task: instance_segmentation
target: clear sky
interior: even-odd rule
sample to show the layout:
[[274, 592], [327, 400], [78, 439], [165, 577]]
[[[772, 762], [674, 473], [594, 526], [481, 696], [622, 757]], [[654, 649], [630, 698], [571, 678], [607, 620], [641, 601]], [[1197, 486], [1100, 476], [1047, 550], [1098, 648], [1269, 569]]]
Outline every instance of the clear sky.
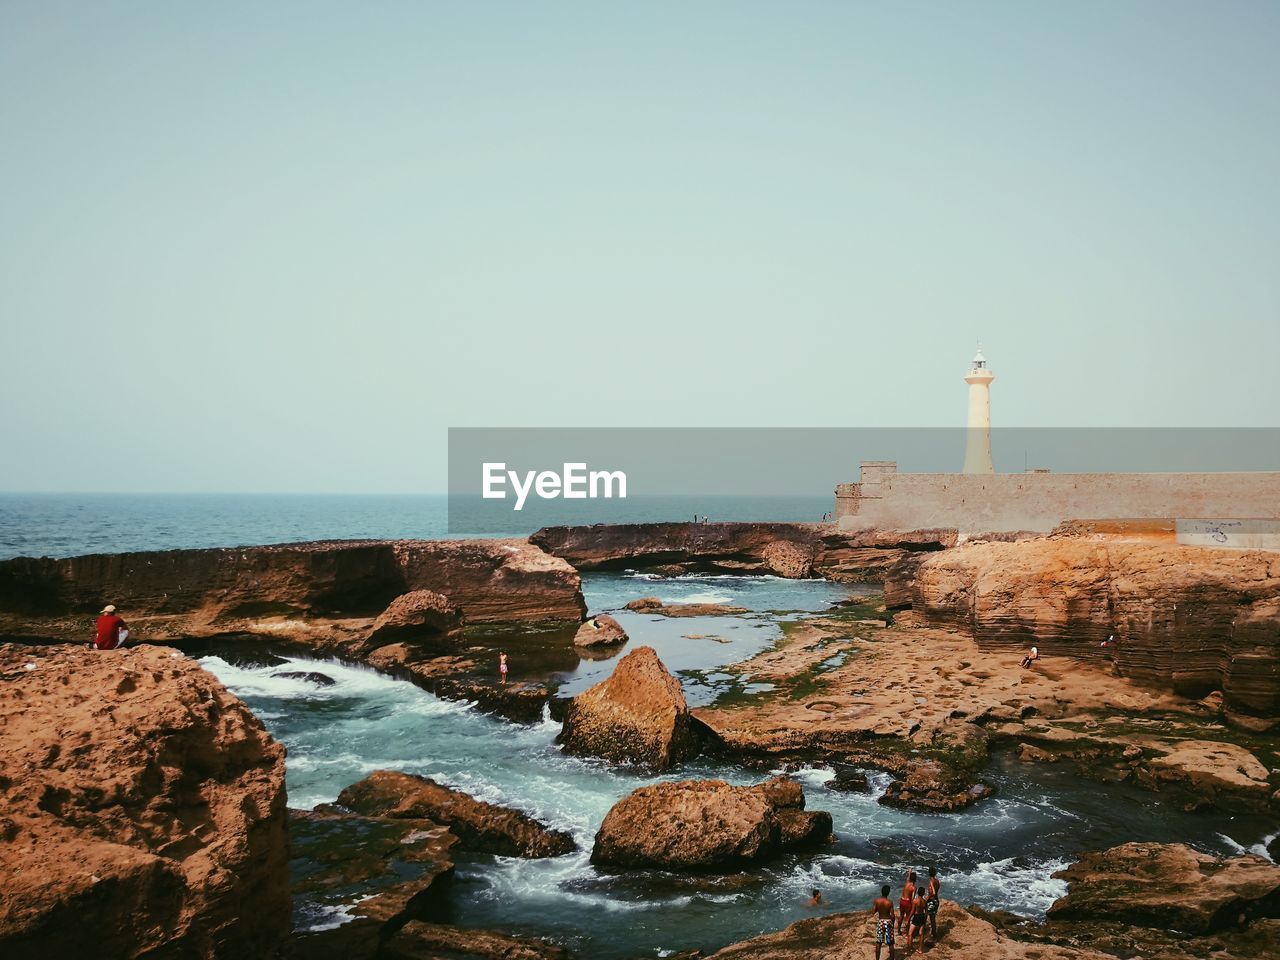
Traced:
[[997, 425], [1280, 425], [1280, 5], [1273, 2], [863, 3], [119, 2], [4, 0], [0, 15], [0, 490], [442, 491], [448, 426], [961, 425], [965, 414], [964, 370], [980, 337], [996, 375], [992, 412]]

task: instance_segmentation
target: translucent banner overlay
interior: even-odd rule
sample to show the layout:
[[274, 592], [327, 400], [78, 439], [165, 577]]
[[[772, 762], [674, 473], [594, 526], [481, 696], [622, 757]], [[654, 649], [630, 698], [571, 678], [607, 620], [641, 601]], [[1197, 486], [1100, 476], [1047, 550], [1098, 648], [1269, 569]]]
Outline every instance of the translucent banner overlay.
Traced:
[[[988, 431], [948, 428], [450, 428], [448, 528], [451, 534], [525, 536], [542, 526], [671, 521], [836, 521], [838, 487], [842, 486], [842, 510], [859, 512], [871, 524], [881, 489], [897, 498], [939, 496], [952, 503], [985, 501], [987, 511], [1009, 490], [1009, 497], [1047, 497], [1062, 510], [1091, 510], [1098, 515], [1144, 515], [1154, 509], [1178, 519], [1277, 519], [1280, 515], [1280, 428], [999, 428]], [[965, 475], [962, 467], [989, 444], [994, 473]], [[1140, 474], [1165, 474], [1157, 478], [1128, 477]]]

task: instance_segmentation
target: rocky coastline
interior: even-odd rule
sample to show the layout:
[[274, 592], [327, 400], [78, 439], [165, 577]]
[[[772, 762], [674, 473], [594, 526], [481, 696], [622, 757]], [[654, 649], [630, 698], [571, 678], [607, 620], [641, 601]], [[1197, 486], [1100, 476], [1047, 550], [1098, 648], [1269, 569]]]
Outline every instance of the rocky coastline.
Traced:
[[[1215, 551], [1070, 531], [1013, 542], [957, 538], [954, 530], [840, 534], [828, 526], [801, 524], [653, 524], [542, 530], [527, 540], [325, 543], [0, 562], [0, 679], [5, 687], [0, 758], [0, 872], [11, 877], [0, 897], [0, 944], [6, 956], [92, 955], [84, 918], [118, 938], [97, 946], [112, 956], [569, 957], [559, 944], [449, 925], [455, 858], [462, 851], [531, 858], [565, 856], [574, 841], [525, 816], [419, 777], [379, 770], [315, 812], [285, 811], [283, 749], [219, 682], [182, 654], [219, 642], [258, 656], [293, 648], [364, 664], [521, 723], [560, 719], [565, 752], [663, 771], [705, 753], [746, 765], [827, 764], [839, 770], [883, 769], [893, 777], [880, 803], [938, 812], [967, 809], [993, 792], [982, 776], [996, 750], [1030, 763], [1069, 763], [1086, 776], [1129, 783], [1188, 810], [1280, 812], [1280, 555], [1258, 551]], [[1042, 923], [943, 904], [937, 957], [1076, 958], [1139, 956], [1261, 958], [1280, 930], [1280, 869], [1263, 857], [1213, 858], [1176, 845], [1147, 844], [1087, 853], [1062, 875], [1070, 887]], [[778, 643], [725, 669], [768, 690], [694, 709], [652, 648], [632, 646], [615, 618], [588, 619], [578, 571], [623, 569], [884, 582], [884, 593], [786, 623]], [[809, 809], [799, 784], [782, 779], [747, 789], [713, 781], [664, 782], [623, 799], [602, 823], [591, 860], [606, 869], [742, 870], [785, 850], [820, 844], [840, 825]], [[543, 683], [497, 685], [476, 669], [477, 629], [546, 634], [581, 656], [620, 656], [609, 678], [570, 699]], [[708, 954], [717, 957], [857, 956], [867, 942], [865, 914], [830, 914]], [[372, 892], [333, 930], [293, 934], [290, 897], [326, 897], [355, 879]], [[83, 656], [85, 620], [106, 602], [123, 603], [142, 646]], [[1119, 916], [1108, 913], [1108, 890], [1138, 874], [1151, 907]], [[306, 863], [305, 880], [290, 882], [288, 836]], [[677, 604], [632, 608], [658, 617], [682, 617]], [[1037, 643], [1043, 660], [1023, 670], [1017, 655]], [[87, 691], [115, 691], [105, 718]], [[719, 823], [690, 842], [690, 823]]]

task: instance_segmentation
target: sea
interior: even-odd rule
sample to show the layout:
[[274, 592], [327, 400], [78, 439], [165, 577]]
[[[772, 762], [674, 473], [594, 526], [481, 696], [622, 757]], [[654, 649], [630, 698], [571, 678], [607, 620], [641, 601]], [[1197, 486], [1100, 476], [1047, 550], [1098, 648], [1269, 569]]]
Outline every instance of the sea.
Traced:
[[[830, 911], [866, 910], [882, 882], [899, 889], [907, 868], [938, 867], [945, 897], [1039, 918], [1066, 888], [1055, 874], [1083, 852], [1131, 840], [1182, 841], [1215, 853], [1265, 852], [1275, 837], [1275, 821], [1266, 817], [1192, 814], [1128, 785], [1085, 782], [1065, 765], [1029, 764], [998, 756], [983, 776], [997, 794], [962, 812], [930, 815], [880, 805], [889, 775], [867, 770], [865, 791], [840, 790], [833, 771], [818, 763], [787, 771], [803, 782], [810, 808], [831, 811], [837, 840], [825, 847], [730, 876], [683, 877], [656, 871], [612, 872], [595, 868], [588, 859], [594, 835], [610, 806], [633, 789], [658, 779], [717, 777], [736, 783], [756, 782], [773, 773], [702, 758], [664, 774], [562, 754], [556, 743], [558, 722], [515, 725], [361, 665], [288, 653], [275, 660], [234, 645], [201, 655], [201, 663], [237, 694], [287, 748], [288, 805], [305, 810], [334, 800], [343, 788], [380, 768], [425, 775], [484, 800], [516, 807], [576, 837], [578, 852], [542, 861], [459, 853], [451, 907], [458, 924], [548, 937], [599, 960], [664, 956], [686, 949], [710, 950]], [[2, 494], [0, 498], [0, 556], [47, 556], [338, 539], [442, 537], [452, 535], [444, 496], [292, 496], [272, 495]], [[591, 612], [613, 612], [636, 645], [654, 646], [694, 706], [742, 702], [769, 689], [727, 668], [777, 643], [785, 622], [816, 615], [875, 587], [760, 576], [689, 575], [659, 578], [641, 570], [584, 574], [583, 592]], [[817, 520], [832, 506], [829, 498], [721, 498], [639, 499], [611, 518], [616, 522], [647, 520]], [[483, 641], [509, 651], [513, 680], [541, 680], [568, 697], [607, 676], [615, 661], [579, 658], [569, 642], [518, 631]], [[351, 920], [352, 898], [307, 894], [294, 898], [295, 925], [302, 930], [331, 927]], [[626, 601], [645, 596], [676, 602], [724, 603], [747, 609], [741, 615], [670, 619], [628, 611]], [[541, 524], [521, 516], [503, 533], [523, 537]], [[808, 905], [814, 887], [824, 892], [821, 907]]]
[[210, 547], [228, 547], [322, 540], [375, 539], [429, 539], [475, 535], [524, 537], [551, 523], [624, 523], [692, 520], [696, 516], [718, 521], [819, 521], [834, 505], [832, 496], [687, 496], [641, 497], [600, 501], [530, 503], [522, 512], [479, 511], [455, 497], [451, 526], [450, 498], [444, 494], [390, 495], [127, 493], [0, 493], [0, 560], [20, 556], [64, 557], [83, 554]]

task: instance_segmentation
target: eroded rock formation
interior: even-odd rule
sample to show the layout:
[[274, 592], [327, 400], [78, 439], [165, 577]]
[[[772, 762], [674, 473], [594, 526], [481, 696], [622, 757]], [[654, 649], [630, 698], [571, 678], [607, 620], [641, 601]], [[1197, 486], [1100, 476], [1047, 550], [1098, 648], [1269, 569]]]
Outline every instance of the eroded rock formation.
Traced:
[[1085, 855], [1078, 862], [1054, 876], [1069, 881], [1068, 893], [1049, 909], [1050, 920], [1110, 921], [1201, 934], [1229, 927], [1238, 928], [1254, 918], [1280, 916], [1280, 867], [1259, 856], [1212, 857], [1180, 844], [1130, 843]]
[[582, 648], [618, 646], [627, 642], [628, 637], [625, 631], [615, 618], [606, 614], [599, 614], [587, 619], [577, 630], [574, 637], [574, 646]]
[[[934, 623], [959, 625], [983, 644], [1037, 644], [1045, 657], [1066, 656], [1087, 660], [1112, 661], [1121, 676], [1199, 696], [1222, 689], [1229, 707], [1266, 716], [1280, 713], [1280, 554], [1262, 551], [1228, 551], [1116, 538], [1062, 536], [1012, 543], [971, 544], [931, 556], [916, 568], [909, 589], [913, 608]], [[1117, 642], [1101, 646], [1114, 633]]]
[[691, 716], [679, 682], [664, 667], [653, 648], [645, 646], [634, 649], [620, 660], [610, 677], [574, 697], [567, 706], [559, 740], [566, 752], [600, 757], [619, 762], [642, 763], [657, 769], [665, 769], [700, 752], [702, 744], [702, 725]]
[[461, 610], [444, 595], [428, 590], [415, 590], [402, 595], [393, 600], [374, 622], [365, 641], [366, 649], [373, 651], [392, 646], [397, 647], [397, 659], [408, 662], [456, 653], [461, 643], [464, 620]]
[[582, 570], [642, 568], [669, 575], [685, 572], [706, 572], [740, 574], [769, 574], [790, 578], [821, 576], [847, 581], [883, 580], [883, 571], [905, 554], [943, 549], [956, 543], [956, 530], [838, 532], [831, 524], [781, 523], [692, 523], [684, 522], [542, 528], [529, 540]]
[[134, 640], [167, 640], [253, 633], [320, 649], [362, 648], [375, 621], [399, 597], [421, 590], [443, 595], [471, 623], [581, 621], [586, 612], [577, 572], [570, 565], [521, 540], [432, 541], [320, 542], [274, 546], [89, 555], [58, 560], [21, 558], [0, 562], [0, 638], [83, 641], [91, 632], [91, 620], [106, 602], [117, 604], [130, 624]]
[[337, 800], [338, 806], [362, 815], [387, 818], [429, 820], [448, 827], [466, 850], [532, 858], [563, 855], [577, 848], [570, 834], [550, 829], [522, 812], [477, 800], [465, 793], [440, 785], [429, 779], [395, 771], [379, 770], [343, 790]]
[[618, 802], [607, 814], [597, 834], [591, 857], [594, 864], [613, 867], [653, 867], [681, 870], [727, 870], [752, 865], [775, 857], [786, 850], [822, 842], [831, 837], [832, 821], [830, 813], [804, 810], [804, 794], [799, 784], [787, 778], [776, 778], [759, 785], [739, 788], [720, 780], [696, 780], [658, 783], [640, 788]]
[[283, 750], [236, 697], [197, 664], [176, 651], [146, 646], [114, 651], [0, 645], [0, 839], [0, 954], [7, 958], [180, 956], [184, 957], [271, 956], [290, 931]]

